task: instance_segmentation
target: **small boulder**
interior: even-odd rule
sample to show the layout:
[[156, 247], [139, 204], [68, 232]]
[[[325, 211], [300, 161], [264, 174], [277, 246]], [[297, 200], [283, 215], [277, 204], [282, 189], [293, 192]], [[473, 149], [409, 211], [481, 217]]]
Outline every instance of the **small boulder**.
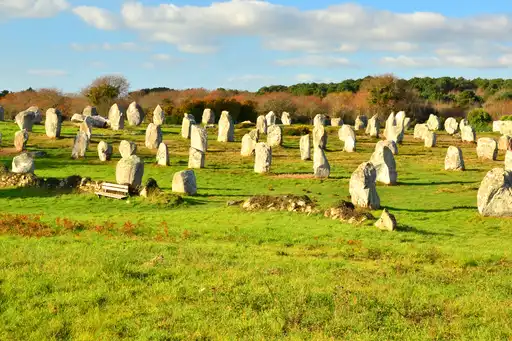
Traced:
[[378, 115], [374, 115], [373, 117], [369, 119], [366, 129], [365, 133], [372, 137], [379, 138], [380, 122], [378, 118]]
[[145, 115], [144, 111], [140, 105], [136, 102], [134, 100], [129, 106], [126, 112], [126, 117], [128, 121], [129, 126], [137, 126], [141, 125], [144, 120]]
[[343, 151], [351, 153], [356, 151], [356, 143], [355, 136], [352, 136], [350, 135], [346, 137], [344, 143], [344, 147]]
[[26, 145], [28, 141], [29, 137], [29, 135], [26, 129], [22, 129], [24, 130], [17, 131], [14, 136], [14, 141], [15, 151], [20, 152], [26, 149]]
[[462, 125], [461, 123], [462, 128], [461, 129], [461, 137], [462, 141], [467, 142], [476, 142], [476, 133], [473, 127], [469, 125]]
[[342, 118], [336, 117], [332, 118], [331, 119], [331, 126], [338, 127], [343, 125], [343, 121]]
[[346, 124], [342, 125], [338, 132], [338, 136], [341, 141], [345, 141], [345, 139], [349, 136], [351, 136], [354, 140], [356, 139], [356, 135], [354, 129], [349, 125]]
[[27, 110], [28, 111], [23, 111], [17, 114], [15, 118], [15, 122], [19, 125], [20, 130], [26, 129], [29, 133], [30, 131], [31, 133], [35, 118], [35, 113]]
[[384, 209], [381, 216], [377, 221], [375, 224], [376, 227], [383, 231], [393, 231], [395, 230], [397, 226], [397, 222], [395, 216], [392, 214], [386, 209]]
[[19, 155], [14, 157], [12, 163], [12, 172], [18, 174], [33, 173], [35, 169], [34, 159], [27, 153], [23, 153]]
[[196, 124], [195, 124], [191, 126], [191, 147], [192, 147], [203, 152], [204, 153], [206, 153], [208, 146], [208, 134], [206, 129]]
[[462, 151], [459, 147], [454, 146], [450, 146], [448, 149], [445, 159], [445, 170], [452, 170], [461, 171], [465, 170], [465, 166], [463, 158]]
[[265, 116], [267, 124], [268, 127], [276, 124], [276, 116], [274, 112], [272, 111], [271, 111]]
[[52, 138], [56, 138], [60, 137], [61, 129], [62, 115], [60, 111], [57, 109], [51, 108], [46, 111], [45, 124], [45, 130], [47, 137]]
[[508, 135], [504, 135], [500, 137], [498, 143], [498, 149], [506, 151], [507, 150], [512, 150], [512, 137]]
[[82, 114], [84, 117], [91, 116], [97, 116], [98, 114], [96, 107], [92, 106], [86, 106], [83, 110]]
[[99, 160], [104, 162], [107, 161], [111, 160], [112, 152], [113, 154], [113, 149], [111, 145], [104, 141], [100, 141], [98, 144], [97, 148], [98, 152]]
[[86, 134], [88, 139], [90, 140], [92, 136], [92, 123], [91, 118], [92, 117], [88, 116], [84, 118], [84, 120], [80, 125], [79, 131], [84, 133]]
[[218, 136], [217, 141], [220, 142], [234, 142], [234, 124], [232, 119], [228, 111], [222, 111], [221, 116], [219, 120], [218, 127]]
[[426, 134], [430, 131], [429, 130], [426, 124], [416, 124], [414, 128], [414, 136], [413, 134], [414, 139], [424, 139]]
[[209, 108], [205, 108], [203, 111], [202, 118], [202, 124], [206, 125], [210, 125], [215, 124], [215, 114], [213, 110]]
[[72, 158], [75, 159], [85, 157], [89, 142], [89, 139], [86, 133], [82, 131], [79, 131], [76, 136], [74, 140], [74, 143], [72, 151]]
[[291, 125], [292, 123], [290, 114], [287, 112], [283, 112], [281, 117], [281, 121], [283, 125]]
[[440, 119], [436, 115], [430, 114], [427, 124], [428, 129], [432, 131], [436, 131], [440, 130], [441, 126], [440, 123]]
[[314, 117], [313, 124], [315, 126], [325, 126], [326, 124], [327, 117], [323, 114], [318, 114]]
[[189, 195], [193, 195], [197, 194], [197, 189], [196, 178], [195, 174], [193, 170], [184, 170], [186, 171], [181, 171], [174, 174], [172, 184], [172, 192], [185, 194]]
[[124, 129], [124, 123], [126, 115], [118, 105], [116, 102], [115, 104], [113, 104], [109, 110], [108, 117], [111, 129], [115, 131]]
[[398, 148], [397, 144], [394, 141], [382, 140], [378, 142], [377, 143], [375, 147], [375, 151], [382, 149], [384, 147], [388, 147], [391, 151], [393, 155], [398, 155]]
[[259, 133], [262, 134], [267, 134], [267, 123], [266, 119], [264, 115], [259, 115], [261, 116], [258, 116], [256, 124], [256, 129], [258, 129]]
[[84, 120], [84, 116], [81, 114], [79, 114], [75, 113], [71, 118], [71, 122], [76, 123], [82, 123]]
[[327, 133], [324, 126], [320, 125], [314, 127], [313, 132], [313, 148], [318, 147], [322, 149], [325, 149], [327, 144]]
[[185, 112], [182, 122], [181, 134], [183, 138], [188, 139], [190, 139], [191, 130], [191, 126], [196, 124], [194, 116], [190, 114], [186, 113]]
[[389, 185], [395, 185], [397, 182], [397, 178], [396, 163], [392, 152], [386, 145], [381, 148], [377, 149], [371, 156], [370, 161], [374, 167], [376, 171], [376, 181]]
[[477, 154], [478, 158], [492, 160], [496, 160], [498, 153], [498, 145], [496, 141], [492, 138], [479, 138], [477, 142]]
[[448, 134], [453, 135], [457, 133], [458, 132], [458, 128], [459, 126], [457, 122], [454, 117], [451, 117], [447, 118], [444, 124], [445, 129]]
[[242, 139], [241, 146], [241, 156], [250, 156], [255, 153], [254, 152], [256, 144], [258, 143], [257, 140], [253, 139], [251, 135], [249, 134], [245, 134]]
[[424, 146], [428, 148], [432, 148], [436, 146], [436, 142], [437, 138], [436, 133], [433, 131], [429, 131], [425, 133], [424, 138]]
[[366, 116], [364, 115], [358, 115], [356, 118], [354, 128], [354, 130], [358, 131], [361, 130], [366, 129], [368, 122], [368, 120]]

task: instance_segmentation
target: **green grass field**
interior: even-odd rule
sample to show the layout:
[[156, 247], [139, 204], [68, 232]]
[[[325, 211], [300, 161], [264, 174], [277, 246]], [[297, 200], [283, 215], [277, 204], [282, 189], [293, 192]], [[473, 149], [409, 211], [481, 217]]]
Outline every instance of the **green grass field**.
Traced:
[[[183, 205], [170, 207], [136, 198], [120, 201], [83, 194], [59, 194], [33, 189], [0, 188], [0, 211], [4, 220], [0, 243], [0, 340], [333, 340], [512, 340], [512, 219], [482, 218], [476, 209], [476, 195], [481, 180], [490, 169], [503, 166], [504, 153], [500, 151], [498, 161], [479, 161], [474, 145], [463, 144], [440, 132], [437, 147], [429, 150], [408, 134], [396, 157], [399, 185], [377, 187], [382, 205], [395, 215], [400, 225], [396, 232], [381, 232], [371, 224], [356, 226], [314, 215], [285, 212], [244, 212], [238, 207], [226, 207], [226, 201], [244, 199], [257, 194], [307, 194], [324, 210], [348, 197], [348, 178], [360, 163], [370, 159], [376, 140], [358, 135], [358, 153], [344, 153], [335, 128], [329, 128], [327, 156], [331, 166], [331, 178], [322, 180], [312, 178], [312, 162], [300, 161], [299, 137], [285, 136], [283, 147], [274, 149], [271, 175], [253, 174], [253, 159], [239, 156], [241, 136], [249, 129], [237, 129], [236, 143], [216, 143], [216, 130], [211, 130], [205, 169], [197, 170], [198, 196], [186, 197]], [[144, 148], [145, 127], [118, 132], [95, 128], [86, 160], [71, 160], [71, 148], [77, 128], [66, 123], [61, 140], [47, 140], [43, 126], [36, 126], [29, 139], [28, 150], [45, 150], [49, 155], [36, 159], [36, 174], [41, 177], [64, 177], [76, 174], [97, 180], [114, 181], [118, 142], [125, 138], [138, 142], [138, 154], [146, 161], [144, 181], [152, 176], [169, 193], [174, 172], [187, 168], [189, 141], [180, 138], [180, 127], [164, 127], [164, 140], [169, 146], [171, 167], [155, 166], [155, 153]], [[463, 172], [444, 172], [444, 156], [449, 145], [462, 146], [467, 171]], [[3, 137], [0, 160], [10, 167], [14, 151], [12, 143], [17, 126], [12, 122], [0, 122]], [[100, 139], [114, 143], [115, 159], [102, 164], [98, 159], [96, 147]], [[161, 254], [164, 261], [150, 262]], [[31, 233], [39, 225], [43, 233]]]

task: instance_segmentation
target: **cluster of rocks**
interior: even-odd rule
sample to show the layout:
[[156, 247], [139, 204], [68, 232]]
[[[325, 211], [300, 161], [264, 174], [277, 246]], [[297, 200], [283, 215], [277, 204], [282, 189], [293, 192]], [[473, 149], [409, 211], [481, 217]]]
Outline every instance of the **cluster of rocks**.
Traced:
[[334, 207], [328, 209], [324, 212], [324, 216], [333, 220], [340, 220], [340, 221], [352, 224], [360, 224], [367, 220], [375, 220], [375, 217], [367, 210], [362, 210], [355, 207], [353, 203], [345, 201], [342, 201], [341, 203]]
[[255, 211], [259, 210], [272, 211], [283, 211], [307, 213], [315, 213], [315, 203], [307, 196], [285, 195], [277, 196], [257, 195], [259, 196], [254, 196], [244, 201], [242, 205], [242, 208], [248, 211]]

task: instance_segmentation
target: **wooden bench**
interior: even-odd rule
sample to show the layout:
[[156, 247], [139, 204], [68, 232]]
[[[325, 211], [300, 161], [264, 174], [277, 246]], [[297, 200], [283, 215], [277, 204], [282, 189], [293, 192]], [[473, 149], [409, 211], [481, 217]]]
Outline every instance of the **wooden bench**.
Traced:
[[95, 192], [95, 193], [98, 197], [103, 196], [118, 199], [124, 199], [128, 197], [129, 195], [129, 186], [127, 185], [122, 185], [104, 182], [101, 187], [101, 191], [99, 192]]

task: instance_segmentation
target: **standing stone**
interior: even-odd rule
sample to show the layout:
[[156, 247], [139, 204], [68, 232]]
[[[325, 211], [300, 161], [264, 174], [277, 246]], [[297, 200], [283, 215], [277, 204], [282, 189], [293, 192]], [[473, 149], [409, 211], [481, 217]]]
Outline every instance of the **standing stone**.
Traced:
[[404, 122], [404, 130], [406, 131], [410, 129], [411, 119], [410, 117], [405, 117]]
[[36, 106], [31, 106], [26, 110], [34, 113], [33, 124], [39, 124], [42, 122], [43, 116], [41, 110]]
[[290, 114], [287, 112], [283, 112], [281, 117], [281, 121], [283, 125], [291, 125], [292, 123]]
[[428, 127], [426, 124], [416, 124], [414, 128], [414, 136], [412, 136], [416, 139], [424, 139], [426, 134], [429, 132]]
[[311, 158], [311, 147], [310, 138], [309, 134], [302, 136], [300, 140], [300, 146], [301, 160], [310, 160]]
[[130, 156], [135, 154], [137, 150], [137, 145], [133, 142], [125, 140], [123, 140], [122, 142], [121, 140], [119, 147], [119, 151], [120, 153], [122, 158], [127, 158]]
[[444, 124], [445, 131], [449, 133], [447, 134], [453, 135], [458, 132], [458, 124], [454, 117], [450, 117], [448, 118], [447, 118]]
[[476, 142], [476, 133], [473, 127], [469, 125], [463, 125], [461, 129], [461, 137], [462, 141], [467, 142]]
[[86, 117], [85, 117], [83, 122], [80, 125], [80, 132], [84, 132], [87, 136], [88, 139], [90, 140], [92, 136], [92, 123], [91, 118], [92, 117], [88, 116]]
[[83, 110], [82, 115], [86, 117], [89, 116], [97, 116], [98, 114], [96, 107], [92, 106], [86, 106]]
[[398, 155], [398, 148], [397, 144], [394, 141], [382, 140], [376, 144], [375, 151], [376, 151], [383, 148], [384, 147], [388, 147], [391, 151], [393, 155]]
[[26, 129], [29, 133], [30, 131], [31, 133], [34, 122], [35, 116], [34, 112], [30, 111], [22, 111], [16, 115], [15, 120], [21, 130]]
[[190, 147], [189, 150], [189, 157], [188, 168], [204, 168], [205, 160], [205, 153], [200, 150]]
[[272, 111], [271, 111], [265, 116], [267, 124], [268, 127], [276, 124], [276, 116], [274, 112]]
[[282, 128], [277, 125], [273, 125], [268, 127], [267, 132], [267, 144], [271, 147], [281, 146], [282, 144]]
[[389, 126], [385, 131], [385, 136], [387, 140], [392, 141], [396, 143], [401, 143], [403, 140], [404, 136], [404, 132], [402, 122], [401, 124], [393, 126]]
[[496, 160], [498, 153], [498, 146], [496, 141], [492, 138], [479, 138], [477, 142], [477, 156], [482, 159], [495, 160]]
[[215, 124], [215, 114], [213, 110], [209, 108], [205, 108], [203, 111], [202, 118], [202, 124], [206, 125]]
[[450, 146], [448, 149], [445, 159], [445, 170], [452, 170], [461, 171], [465, 170], [465, 166], [463, 158], [462, 151], [459, 147], [454, 146]]
[[260, 142], [256, 144], [255, 151], [255, 157], [254, 172], [259, 173], [266, 173], [270, 171], [272, 160], [272, 148], [265, 143]]
[[500, 137], [498, 143], [498, 149], [506, 151], [507, 150], [512, 150], [512, 137], [508, 135], [504, 135]]
[[314, 162], [313, 166], [314, 176], [318, 178], [328, 178], [330, 174], [330, 166], [323, 149], [318, 147], [319, 146], [313, 146], [314, 154]]
[[440, 128], [440, 121], [438, 117], [436, 115], [430, 114], [429, 118], [427, 122], [427, 126], [429, 130], [434, 131], [438, 131]]
[[469, 123], [467, 119], [463, 118], [459, 123], [459, 129], [462, 133], [462, 131], [464, 127], [469, 125]]
[[369, 135], [370, 137], [374, 137], [379, 138], [380, 122], [378, 118], [378, 115], [374, 115], [373, 117], [369, 119], [367, 127], [365, 133]]
[[377, 222], [374, 225], [382, 231], [390, 231], [390, 232], [395, 230], [397, 226], [397, 222], [395, 216], [392, 214], [386, 209], [384, 209], [381, 216]]
[[351, 135], [347, 136], [344, 142], [344, 151], [347, 152], [351, 153], [356, 151], [356, 141], [354, 136], [349, 136]]
[[251, 130], [248, 134], [254, 141], [258, 142], [259, 140], [259, 133], [258, 129], [255, 129]]
[[500, 127], [500, 133], [503, 135], [512, 135], [512, 121], [503, 121]]
[[33, 173], [35, 169], [34, 159], [32, 157], [29, 153], [23, 153], [19, 155], [14, 157], [12, 163], [12, 172], [18, 174]]
[[338, 136], [341, 141], [345, 141], [348, 136], [352, 136], [355, 141], [356, 135], [354, 129], [349, 125], [345, 124], [339, 129], [338, 134]]
[[406, 115], [404, 111], [399, 111], [395, 116], [395, 125], [397, 125], [402, 124], [403, 127], [403, 123], [405, 121]]
[[245, 134], [242, 139], [241, 148], [241, 156], [251, 156], [254, 152], [257, 143], [259, 143], [250, 135], [252, 134]]
[[131, 155], [125, 158], [124, 156], [117, 164], [116, 169], [116, 183], [123, 185], [128, 185], [130, 188], [134, 189], [141, 186], [144, 172], [144, 163], [137, 155]]
[[318, 114], [314, 117], [313, 124], [315, 126], [325, 126], [326, 124], [326, 116], [322, 114]]
[[222, 111], [219, 121], [218, 126], [219, 124], [218, 131], [218, 142], [234, 142], [234, 125], [231, 117], [228, 111]]
[[153, 111], [153, 123], [156, 125], [160, 126], [164, 124], [165, 122], [165, 113], [159, 104]]
[[60, 137], [61, 129], [62, 115], [60, 111], [57, 109], [51, 108], [46, 111], [45, 126], [45, 130], [47, 137], [52, 138], [56, 138]]
[[191, 126], [191, 147], [192, 147], [203, 152], [204, 153], [206, 153], [208, 146], [208, 134], [206, 129], [196, 124]]
[[174, 174], [172, 184], [172, 192], [185, 194], [189, 195], [193, 195], [197, 194], [197, 187], [196, 178], [195, 174], [193, 170], [186, 170], [184, 171], [178, 172]]
[[428, 148], [431, 148], [436, 146], [436, 133], [433, 131], [428, 131], [424, 136], [424, 146]]
[[343, 121], [342, 118], [335, 117], [337, 118], [331, 118], [331, 126], [333, 126], [338, 127], [343, 125]]
[[257, 118], [256, 128], [258, 129], [258, 130], [260, 134], [267, 134], [267, 122], [265, 116], [261, 115]]
[[79, 131], [76, 136], [74, 140], [74, 143], [72, 151], [72, 157], [73, 159], [77, 159], [83, 157], [85, 157], [89, 142], [89, 139], [86, 133], [82, 131]]
[[387, 136], [391, 128], [393, 128], [396, 124], [395, 118], [395, 114], [392, 112], [388, 117], [385, 124], [384, 135]]
[[356, 118], [354, 128], [357, 131], [361, 130], [366, 129], [368, 122], [368, 120], [366, 116], [364, 115], [358, 115]]
[[159, 144], [156, 156], [156, 160], [158, 165], [163, 166], [168, 166], [170, 162], [169, 163], [169, 159], [168, 146], [164, 143], [163, 142]]
[[181, 133], [182, 137], [186, 139], [190, 139], [191, 130], [191, 126], [196, 124], [194, 116], [190, 114], [186, 113], [185, 113], [183, 118], [182, 121], [182, 126]]
[[322, 149], [325, 149], [327, 144], [327, 133], [324, 126], [318, 125], [320, 126], [315, 126], [313, 130], [313, 148], [318, 147]]
[[0, 105], [0, 121], [4, 121], [5, 119], [5, 112], [3, 106]]
[[493, 121], [492, 130], [494, 132], [500, 132], [501, 128], [501, 125], [503, 121]]
[[18, 153], [26, 149], [26, 145], [28, 141], [29, 135], [26, 129], [22, 129], [24, 130], [17, 131], [14, 136], [14, 143], [15, 149]]
[[147, 127], [145, 137], [145, 147], [151, 150], [157, 149], [160, 144], [161, 143], [163, 138], [162, 135], [161, 126], [153, 123], [150, 123]]
[[113, 149], [111, 145], [104, 141], [100, 141], [97, 147], [98, 151], [99, 160], [104, 162], [107, 161], [111, 160], [112, 152], [113, 154]]
[[108, 119], [110, 123], [111, 129], [115, 131], [124, 129], [125, 114], [118, 105], [117, 102], [110, 107], [108, 115]]
[[479, 213], [483, 216], [502, 217], [512, 217], [512, 172], [506, 170], [502, 168], [495, 168], [487, 173], [480, 186], [477, 197], [477, 201]]
[[351, 196], [351, 200], [354, 205], [358, 207], [373, 209], [380, 209], [380, 200], [376, 188], [376, 183], [377, 171], [371, 162], [365, 162], [358, 166], [358, 167], [354, 172], [351, 177], [349, 185], [349, 191]]
[[377, 149], [372, 155], [370, 161], [374, 165], [376, 172], [376, 180], [382, 183], [389, 185], [395, 185], [397, 182], [397, 178], [396, 163], [393, 154], [389, 148], [385, 146], [382, 148]]
[[505, 163], [504, 169], [507, 171], [508, 171], [512, 172], [512, 150], [507, 150], [505, 155], [505, 159], [504, 163]]
[[145, 114], [142, 108], [138, 103], [134, 101], [129, 106], [126, 112], [126, 117], [128, 121], [129, 126], [139, 126], [143, 122], [145, 115]]

